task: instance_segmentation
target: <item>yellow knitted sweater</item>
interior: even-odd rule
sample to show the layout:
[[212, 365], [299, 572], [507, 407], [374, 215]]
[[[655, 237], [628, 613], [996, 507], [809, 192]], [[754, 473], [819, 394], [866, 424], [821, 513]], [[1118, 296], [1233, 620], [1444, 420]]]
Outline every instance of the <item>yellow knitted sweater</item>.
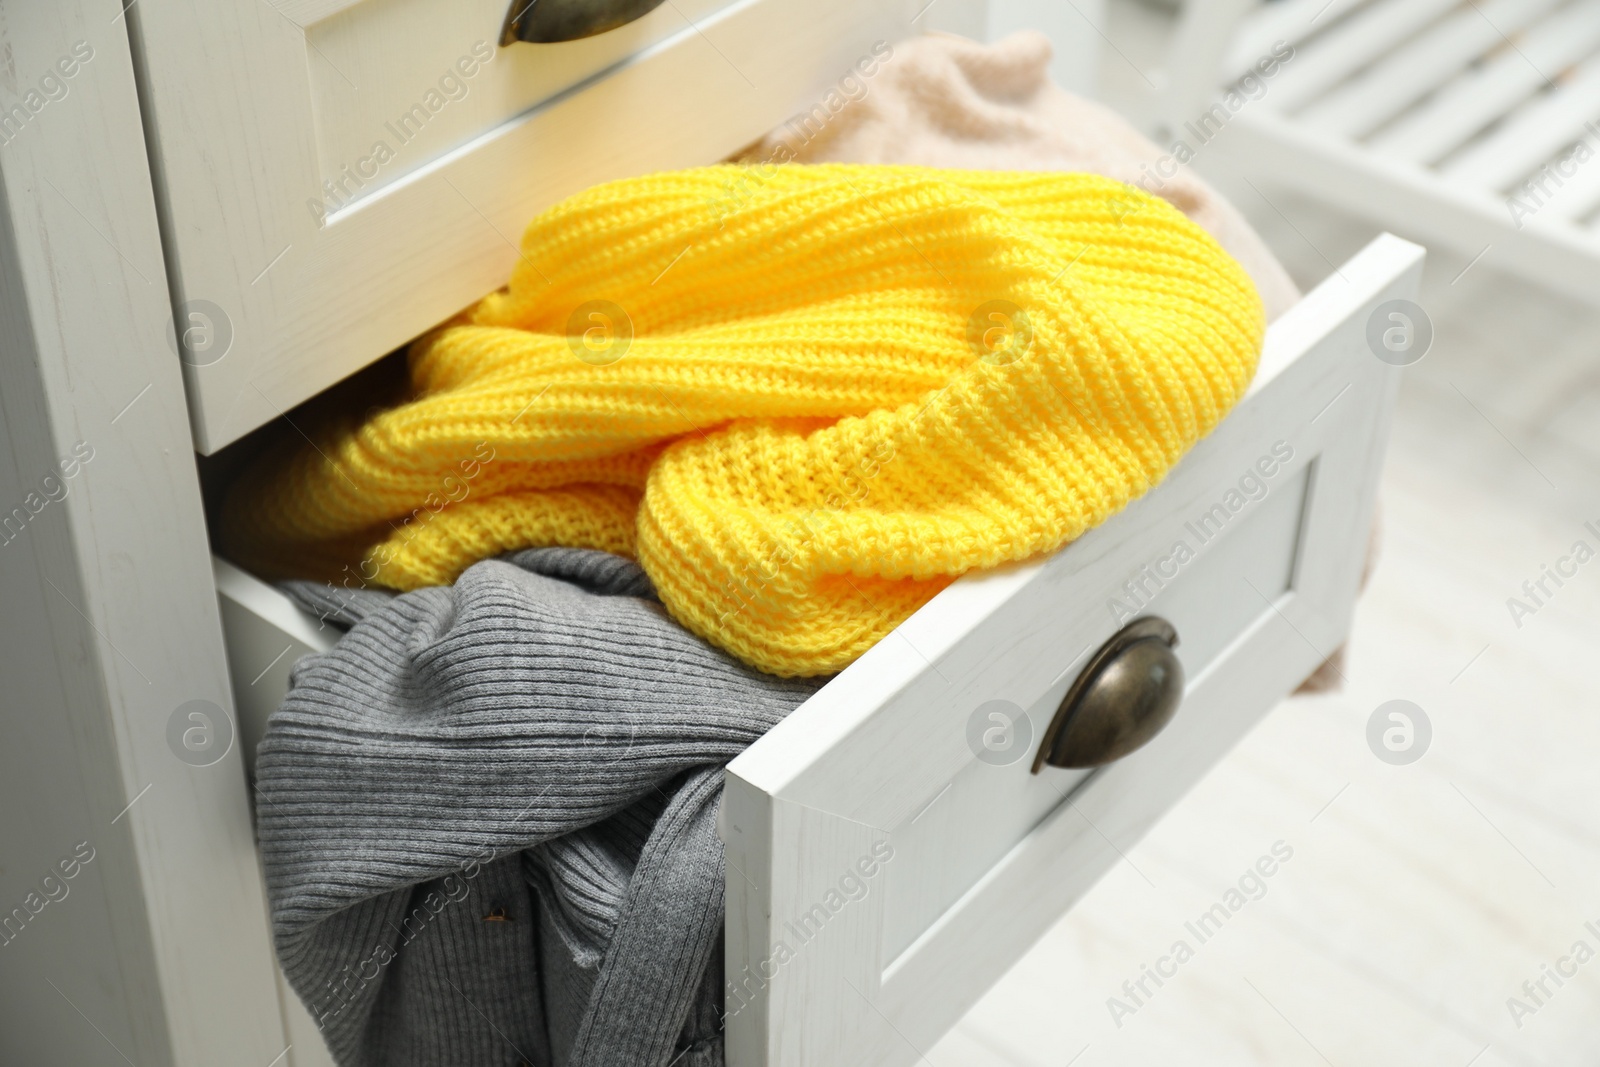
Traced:
[[411, 347], [409, 399], [362, 422], [328, 421], [294, 454], [267, 456], [237, 482], [223, 513], [224, 548], [258, 571], [404, 589], [450, 582], [470, 563], [515, 548], [548, 544], [593, 547], [638, 557], [671, 614], [692, 631], [767, 672], [804, 676], [839, 671], [960, 574], [1056, 550], [1151, 487], [1242, 395], [1255, 369], [1265, 321], [1247, 274], [1206, 234], [1165, 202], [1108, 179], [1082, 174], [943, 171], [905, 166], [796, 165], [750, 170], [718, 166], [612, 182], [563, 201], [531, 222], [510, 285]]

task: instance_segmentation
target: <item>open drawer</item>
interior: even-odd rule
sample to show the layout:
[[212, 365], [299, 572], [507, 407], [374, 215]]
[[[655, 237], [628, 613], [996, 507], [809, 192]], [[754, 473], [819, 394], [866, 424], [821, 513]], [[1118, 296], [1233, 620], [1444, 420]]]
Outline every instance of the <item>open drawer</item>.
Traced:
[[[818, 101], [861, 93], [896, 42], [915, 33], [922, 0], [674, 0], [611, 32], [558, 44], [499, 43], [511, 0], [145, 0], [128, 10], [138, 57], [177, 322], [196, 449], [208, 455], [396, 348], [503, 284], [518, 256], [518, 239], [527, 220], [560, 199], [606, 180], [722, 159], [794, 117], [802, 139], [819, 133]], [[982, 0], [942, 0], [948, 8], [967, 8]]]
[[[1272, 706], [1288, 694], [1343, 642], [1353, 613], [1399, 370], [1376, 357], [1368, 339], [1373, 322], [1389, 323], [1387, 302], [1415, 297], [1424, 251], [1386, 234], [1357, 255], [1271, 327], [1259, 372], [1246, 398], [1158, 487], [1051, 558], [963, 579], [953, 584], [729, 765], [721, 818], [727, 861], [727, 1046], [729, 1067], [911, 1064]], [[1067, 690], [1096, 648], [1131, 619], [1159, 615], [1176, 628], [1186, 687], [1176, 716], [1149, 745], [1092, 772], [1031, 768], [1041, 740]], [[336, 635], [271, 587], [219, 560], [218, 587], [247, 759], [298, 655], [329, 646]], [[311, 1020], [293, 1003], [286, 1005], [301, 1057]]]

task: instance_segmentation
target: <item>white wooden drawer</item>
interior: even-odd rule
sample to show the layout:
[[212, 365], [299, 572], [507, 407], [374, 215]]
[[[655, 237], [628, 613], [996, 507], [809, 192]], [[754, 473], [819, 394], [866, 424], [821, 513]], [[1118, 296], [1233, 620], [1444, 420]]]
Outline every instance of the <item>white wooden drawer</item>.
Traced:
[[[177, 319], [189, 341], [184, 369], [196, 447], [208, 455], [412, 338], [505, 282], [526, 221], [556, 200], [608, 179], [722, 159], [825, 97], [846, 75], [874, 70], [885, 48], [916, 31], [917, 0], [671, 0], [636, 22], [596, 37], [558, 44], [497, 46], [508, 0], [144, 0], [130, 9]], [[971, 0], [941, 0], [956, 9]]]
[[[731, 1067], [910, 1064], [1266, 712], [1343, 643], [1356, 595], [1398, 371], [1374, 357], [1367, 325], [1379, 303], [1415, 297], [1423, 250], [1384, 235], [1272, 325], [1257, 378], [1241, 404], [1150, 493], [1048, 559], [955, 582], [730, 765], [721, 821], [727, 856], [728, 1061]], [[1158, 614], [1176, 626], [1187, 687], [1176, 717], [1149, 745], [1098, 771], [1030, 770], [1032, 756], [1066, 689], [1092, 652], [1133, 615]], [[219, 560], [216, 573], [247, 760], [296, 656], [329, 646], [336, 635], [264, 583]], [[1004, 758], [980, 758], [971, 723], [992, 700], [1025, 710], [1028, 738]], [[291, 1027], [310, 1025], [291, 1002]]]
[[[1271, 327], [1259, 372], [1246, 399], [1152, 491], [1047, 560], [963, 579], [947, 589], [729, 765], [722, 816], [727, 863], [728, 1062], [736, 1067], [911, 1064], [1266, 712], [1343, 643], [1357, 591], [1398, 371], [1374, 357], [1367, 324], [1379, 303], [1415, 295], [1423, 250], [1387, 235], [1373, 243]], [[1148, 746], [1096, 771], [1029, 770], [1041, 736], [1084, 660], [1134, 615], [1157, 614], [1175, 625], [1188, 686], [1176, 717]], [[997, 699], [1025, 710], [1031, 738], [1012, 762], [980, 760], [974, 718]]]

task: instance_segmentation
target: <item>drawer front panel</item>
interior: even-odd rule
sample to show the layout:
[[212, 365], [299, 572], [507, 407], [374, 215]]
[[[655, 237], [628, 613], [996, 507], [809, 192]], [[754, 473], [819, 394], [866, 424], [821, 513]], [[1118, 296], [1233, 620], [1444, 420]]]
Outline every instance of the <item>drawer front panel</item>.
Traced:
[[155, 166], [178, 336], [188, 338], [184, 368], [196, 446], [209, 454], [411, 339], [506, 282], [528, 219], [557, 200], [605, 180], [720, 160], [827, 97], [848, 75], [869, 82], [887, 47], [916, 31], [914, 0], [678, 0], [606, 35], [561, 44], [495, 44], [505, 11], [486, 0], [297, 0], [282, 11], [261, 0], [144, 0], [130, 9]]
[[[1265, 713], [1342, 644], [1352, 614], [1398, 371], [1377, 360], [1366, 342], [1366, 319], [1383, 300], [1414, 296], [1422, 250], [1384, 236], [1272, 326], [1257, 379], [1246, 399], [1151, 492], [1047, 561], [966, 578], [942, 593], [730, 765], [722, 821], [728, 866], [729, 1067], [910, 1064]], [[1097, 771], [1029, 770], [1045, 726], [1083, 661], [1126, 622], [1145, 613], [1166, 617], [1178, 630], [1187, 686], [1177, 715], [1149, 745]], [[981, 741], [986, 710], [998, 701], [1025, 711], [1022, 742], [1000, 738], [1001, 759]]]
[[[996, 719], [987, 727], [998, 731], [989, 761], [975, 758], [910, 817], [889, 830], [896, 861], [885, 868], [884, 960], [886, 973], [893, 973], [907, 949], [1035, 828], [1070, 799], [1091, 771], [1047, 768], [1039, 775], [1030, 774], [1032, 751], [1029, 741], [1043, 736], [1071, 682], [1095, 650], [1091, 647], [1067, 659], [1061, 676], [1026, 710], [1027, 726], [1005, 730]], [[1176, 652], [1192, 689], [1199, 685], [1220, 656], [1274, 611], [1270, 602], [1290, 592], [1312, 469], [1308, 462], [1289, 472], [1274, 462], [1276, 478], [1255, 480], [1264, 494], [1252, 509], [1249, 501], [1221, 527], [1200, 526], [1179, 514], [1168, 521], [1169, 549], [1131, 573], [1101, 606], [1108, 637], [1136, 614], [1156, 614], [1173, 624], [1181, 638]], [[1174, 550], [1180, 545], [1195, 555]]]
[[507, 0], [396, 0], [351, 3], [333, 0], [317, 11], [312, 4], [298, 16], [304, 31], [315, 147], [321, 181], [332, 181], [335, 190], [324, 196], [326, 214], [346, 210], [435, 160], [623, 62], [684, 33], [731, 4], [732, 0], [675, 0], [626, 25], [593, 37], [556, 44], [498, 46], [500, 28], [507, 14]]

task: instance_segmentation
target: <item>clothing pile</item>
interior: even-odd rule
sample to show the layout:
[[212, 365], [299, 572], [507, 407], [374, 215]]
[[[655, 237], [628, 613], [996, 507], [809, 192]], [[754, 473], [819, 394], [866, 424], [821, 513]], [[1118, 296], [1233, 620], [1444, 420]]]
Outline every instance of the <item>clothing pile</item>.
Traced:
[[724, 764], [961, 574], [1054, 551], [1146, 491], [1243, 396], [1256, 367], [1266, 319], [1258, 286], [1283, 305], [1294, 290], [1242, 220], [1196, 179], [1183, 175], [1151, 193], [1120, 180], [1160, 153], [1107, 112], [1063, 95], [1045, 77], [1049, 48], [1034, 34], [988, 47], [937, 35], [895, 46], [865, 94], [776, 162], [775, 140], [753, 147], [745, 162], [613, 182], [567, 199], [530, 223], [509, 286], [413, 344], [401, 402], [360, 417], [335, 413], [305, 428], [313, 440], [266, 453], [234, 486], [221, 523], [225, 551], [348, 632], [332, 652], [302, 661], [259, 749], [257, 813], [280, 961], [341, 1064], [721, 1065], [723, 862], [714, 824]]
[[448, 1067], [509, 1063], [589, 1065], [721, 1064], [723, 857], [714, 826], [723, 765], [812, 693], [819, 683], [762, 674], [707, 646], [667, 618], [636, 563], [594, 550], [545, 548], [473, 565], [454, 584], [395, 596], [369, 591], [354, 597], [313, 582], [288, 584], [303, 606], [353, 627], [332, 651], [297, 663], [288, 700], [272, 718], [257, 758], [258, 822], [280, 961], [341, 1065]]
[[[410, 400], [263, 465], [236, 484], [223, 531], [236, 558], [261, 569], [325, 560], [332, 577], [374, 562], [377, 583], [405, 589], [449, 582], [476, 559], [548, 543], [636, 555], [673, 616], [695, 633], [768, 672], [809, 676], [839, 671], [962, 573], [1052, 552], [1146, 492], [1246, 391], [1265, 331], [1262, 305], [1246, 273], [1201, 229], [1165, 202], [1098, 175], [824, 164], [777, 167], [719, 219], [705, 208], [727, 188], [729, 165], [616, 181], [567, 199], [530, 224], [510, 287], [412, 347]], [[465, 495], [433, 514], [422, 505], [486, 444], [490, 450]], [[581, 338], [598, 331], [593, 363]]]

